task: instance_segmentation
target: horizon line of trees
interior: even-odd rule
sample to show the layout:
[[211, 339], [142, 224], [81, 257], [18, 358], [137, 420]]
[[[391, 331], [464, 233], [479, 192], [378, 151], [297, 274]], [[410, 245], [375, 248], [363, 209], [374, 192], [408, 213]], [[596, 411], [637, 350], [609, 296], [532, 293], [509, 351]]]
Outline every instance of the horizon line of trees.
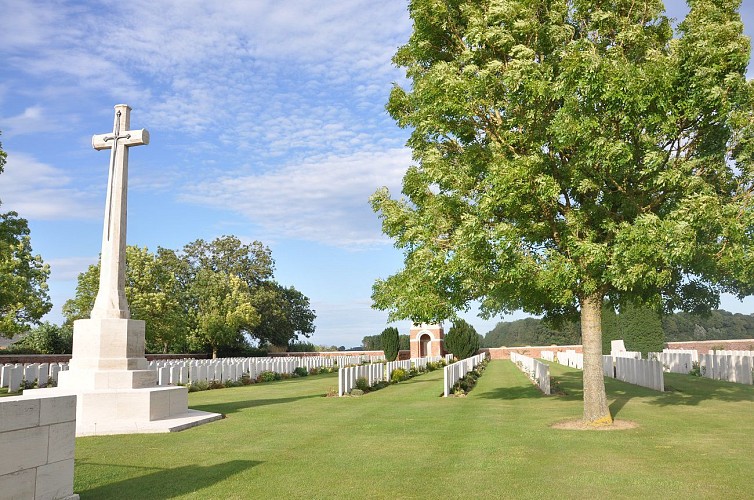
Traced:
[[[665, 342], [741, 339], [754, 338], [754, 314], [733, 313], [720, 309], [713, 310], [708, 314], [700, 314], [685, 312], [661, 315], [647, 308], [630, 308], [622, 313], [616, 313], [606, 307], [603, 311], [603, 352], [610, 352], [610, 340], [621, 339], [625, 340], [627, 349], [645, 352], [660, 348]], [[581, 343], [580, 326], [578, 322], [565, 322], [556, 326], [542, 319], [532, 317], [511, 321], [501, 321], [483, 336], [480, 347], [516, 347], [528, 345], [568, 345]], [[645, 338], [648, 345], [642, 344], [641, 338]], [[623, 317], [622, 323], [617, 321]]]

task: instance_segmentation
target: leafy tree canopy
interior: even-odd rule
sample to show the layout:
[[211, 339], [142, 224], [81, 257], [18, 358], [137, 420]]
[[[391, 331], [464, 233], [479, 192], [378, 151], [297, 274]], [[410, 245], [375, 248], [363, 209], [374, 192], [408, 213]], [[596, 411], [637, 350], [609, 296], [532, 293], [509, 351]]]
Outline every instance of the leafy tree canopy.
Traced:
[[[260, 345], [286, 346], [300, 336], [308, 337], [313, 333], [315, 313], [310, 307], [308, 298], [294, 288], [281, 286], [272, 280], [274, 264], [269, 250], [259, 242], [244, 245], [237, 237], [225, 236], [209, 242], [198, 240], [185, 246], [182, 253], [159, 247], [156, 254], [145, 249], [128, 245], [126, 255], [126, 294], [132, 318], [146, 320], [146, 341], [148, 350], [165, 352], [211, 350], [214, 354], [247, 352], [250, 347], [248, 337], [256, 339]], [[80, 274], [75, 297], [65, 303], [63, 310], [68, 326], [75, 320], [89, 317], [99, 287], [99, 263]], [[217, 322], [226, 317], [228, 328], [219, 328]]]
[[394, 87], [386, 108], [400, 126], [409, 128], [414, 161], [403, 179], [403, 199], [395, 199], [383, 188], [371, 200], [383, 221], [383, 229], [405, 253], [405, 270], [374, 284], [374, 306], [391, 311], [391, 319], [434, 321], [448, 318], [478, 299], [487, 315], [521, 309], [548, 317], [580, 317], [584, 350], [584, 420], [598, 424], [611, 422], [601, 371], [601, 309], [606, 297], [614, 304], [645, 303], [658, 309], [704, 310], [717, 305], [720, 291], [748, 294], [754, 274], [752, 187], [754, 171], [754, 84], [744, 78], [750, 50], [737, 9], [741, 0], [694, 0], [675, 37], [661, 0], [617, 0], [609, 3], [584, 0], [413, 0], [408, 8], [415, 25], [410, 39], [395, 55], [394, 62], [405, 69], [411, 88]]
[[[50, 273], [49, 267], [38, 254], [33, 256], [28, 222], [13, 211], [0, 213], [0, 335], [11, 338], [16, 334], [24, 332], [32, 325], [38, 324], [40, 319], [51, 309], [52, 305], [49, 298], [47, 281]], [[0, 175], [4, 170], [7, 156], [0, 143]]]
[[8, 352], [19, 353], [48, 354], [68, 354], [72, 353], [73, 333], [71, 327], [66, 325], [60, 326], [45, 321], [38, 326], [32, 329], [28, 334], [8, 348]]
[[260, 345], [269, 344], [279, 346], [284, 346], [296, 341], [300, 336], [310, 337], [315, 329], [314, 323], [315, 311], [310, 308], [309, 299], [293, 287], [284, 287], [275, 282], [267, 282], [257, 287], [253, 292], [252, 302], [261, 316], [260, 322], [248, 332], [251, 336], [259, 341]]

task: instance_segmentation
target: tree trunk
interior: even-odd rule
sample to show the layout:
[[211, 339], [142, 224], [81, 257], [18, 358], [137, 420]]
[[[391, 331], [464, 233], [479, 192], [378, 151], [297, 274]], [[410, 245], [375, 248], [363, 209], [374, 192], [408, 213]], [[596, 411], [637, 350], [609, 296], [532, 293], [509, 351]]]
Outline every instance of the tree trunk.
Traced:
[[163, 345], [163, 354], [167, 354], [168, 352], [168, 348], [169, 346], [167, 342], [164, 342]]
[[580, 300], [581, 312], [581, 325], [584, 360], [583, 365], [583, 387], [584, 409], [583, 420], [594, 425], [610, 425], [613, 421], [607, 402], [604, 381], [602, 358], [602, 341], [601, 318], [603, 297], [598, 294], [594, 294]]

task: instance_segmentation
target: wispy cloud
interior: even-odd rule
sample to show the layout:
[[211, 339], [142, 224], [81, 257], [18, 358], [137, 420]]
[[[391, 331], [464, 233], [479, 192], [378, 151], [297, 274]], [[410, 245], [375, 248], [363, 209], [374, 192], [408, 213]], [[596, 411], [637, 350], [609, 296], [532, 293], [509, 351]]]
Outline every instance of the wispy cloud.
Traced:
[[[194, 134], [214, 130], [246, 131], [251, 123], [259, 123], [260, 113], [283, 119], [299, 106], [285, 98], [285, 94], [348, 92], [357, 89], [355, 96], [383, 91], [399, 73], [390, 65], [390, 57], [410, 29], [402, 2], [375, 3], [368, 1], [325, 3], [316, 0], [274, 1], [227, 1], [220, 3], [182, 0], [161, 2], [159, 10], [148, 0], [131, 1], [76, 5], [55, 3], [49, 6], [21, 3], [4, 10], [4, 29], [0, 37], [6, 68], [44, 79], [39, 95], [65, 95], [71, 87], [91, 89], [148, 110], [151, 127], [179, 128]], [[266, 107], [271, 102], [281, 104], [279, 113]]]
[[89, 266], [98, 262], [99, 256], [86, 256], [82, 257], [63, 257], [47, 259], [45, 262], [49, 264], [51, 269], [50, 281], [66, 281], [77, 280], [79, 274], [85, 272]]
[[399, 190], [400, 181], [411, 159], [408, 150], [396, 149], [383, 152], [362, 152], [347, 156], [331, 156], [284, 167], [268, 172], [229, 176], [188, 186], [181, 200], [231, 210], [244, 216], [273, 235], [291, 237], [343, 247], [356, 247], [385, 243], [379, 228], [379, 221], [368, 205], [369, 196], [380, 186], [386, 185], [395, 191]]
[[101, 217], [100, 201], [96, 196], [73, 185], [71, 178], [60, 169], [38, 161], [31, 155], [10, 151], [0, 187], [0, 200], [3, 204], [3, 209], [16, 211], [26, 218], [48, 220], [71, 219], [95, 219]]
[[49, 131], [54, 129], [55, 122], [45, 115], [44, 110], [41, 106], [35, 105], [24, 109], [23, 112], [15, 116], [8, 117], [3, 119], [4, 136], [9, 137], [20, 134]]

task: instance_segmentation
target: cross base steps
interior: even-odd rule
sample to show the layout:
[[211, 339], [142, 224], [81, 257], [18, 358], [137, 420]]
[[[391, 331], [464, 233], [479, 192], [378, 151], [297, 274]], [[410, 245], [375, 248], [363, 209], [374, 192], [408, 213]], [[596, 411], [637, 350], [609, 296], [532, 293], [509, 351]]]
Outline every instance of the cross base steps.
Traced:
[[72, 391], [60, 388], [30, 390], [24, 391], [24, 397], [34, 397], [34, 392], [41, 391], [49, 395], [52, 391], [62, 394], [73, 394], [77, 395], [76, 422], [76, 436], [142, 433], [152, 433], [175, 432], [224, 418], [221, 414], [188, 409], [187, 387], [176, 387], [170, 386], [133, 389], [115, 389]]

